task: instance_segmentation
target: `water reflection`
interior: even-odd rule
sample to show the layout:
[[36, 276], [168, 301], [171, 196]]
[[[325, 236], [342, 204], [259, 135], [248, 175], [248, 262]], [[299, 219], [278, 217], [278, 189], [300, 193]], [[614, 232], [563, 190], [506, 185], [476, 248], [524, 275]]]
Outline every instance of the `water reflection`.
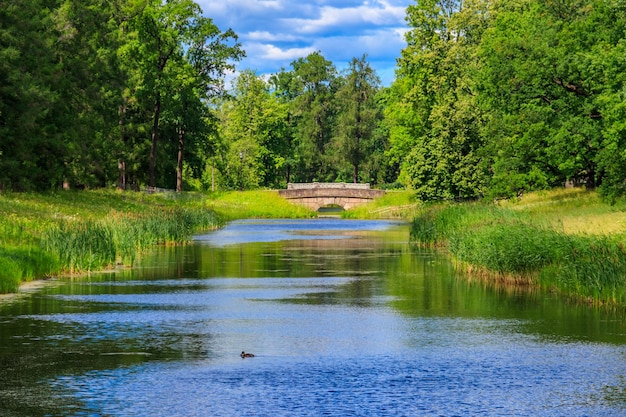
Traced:
[[[612, 313], [569, 304], [546, 293], [515, 292], [457, 278], [448, 259], [431, 251], [413, 251], [408, 245], [408, 227], [395, 223], [316, 220], [299, 222], [239, 222], [215, 235], [199, 236], [197, 244], [177, 248], [163, 247], [144, 257], [137, 268], [71, 280], [0, 307], [0, 415], [109, 415], [113, 416], [184, 415], [446, 415], [616, 415], [626, 411], [626, 333], [623, 312]], [[256, 358], [242, 361], [238, 354], [243, 350], [255, 352]]]

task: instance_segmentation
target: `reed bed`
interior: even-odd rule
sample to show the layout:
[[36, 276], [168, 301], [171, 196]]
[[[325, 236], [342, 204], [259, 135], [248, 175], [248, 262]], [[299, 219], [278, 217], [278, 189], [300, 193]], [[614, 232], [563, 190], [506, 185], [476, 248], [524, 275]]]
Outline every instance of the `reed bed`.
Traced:
[[[552, 218], [547, 219], [545, 215], [535, 216], [528, 212], [489, 204], [476, 204], [453, 204], [430, 206], [414, 219], [411, 230], [411, 239], [416, 245], [447, 248], [459, 268], [488, 280], [518, 284], [530, 285], [551, 290], [597, 304], [606, 304], [626, 306], [626, 250], [624, 246], [626, 236], [622, 233], [608, 235], [570, 234], [554, 226], [557, 222]], [[565, 210], [566, 215], [572, 214]]]
[[140, 193], [123, 193], [106, 190], [98, 191], [37, 194], [0, 193], [0, 293], [16, 292], [22, 282], [54, 275], [101, 270], [117, 264], [133, 265], [137, 256], [152, 246], [162, 244], [180, 244], [186, 242], [194, 233], [218, 227], [222, 222], [218, 214], [207, 206], [205, 195], [157, 196]]
[[44, 247], [51, 253], [58, 257], [62, 265], [70, 272], [93, 271], [117, 264], [132, 265], [137, 255], [147, 249], [156, 245], [185, 243], [194, 232], [216, 228], [219, 224], [218, 218], [212, 210], [198, 208], [179, 208], [153, 208], [145, 212], [133, 213], [114, 212], [99, 221], [87, 220], [72, 222], [61, 222], [47, 233], [44, 239]]

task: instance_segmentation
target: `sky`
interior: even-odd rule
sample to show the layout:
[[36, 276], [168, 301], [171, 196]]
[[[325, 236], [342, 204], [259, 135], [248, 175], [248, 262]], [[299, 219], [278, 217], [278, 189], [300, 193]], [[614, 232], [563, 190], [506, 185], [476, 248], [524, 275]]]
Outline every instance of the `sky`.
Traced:
[[367, 60], [377, 73], [383, 86], [389, 86], [393, 81], [396, 61], [405, 45], [404, 37], [407, 27], [404, 19], [407, 6], [416, 0], [195, 0], [201, 7], [205, 16], [211, 18], [221, 31], [232, 28], [238, 36], [247, 57], [237, 64], [237, 70], [249, 69], [254, 70], [260, 75], [277, 73], [282, 67], [290, 71], [292, 62], [317, 50], [340, 71], [346, 69], [351, 59], [367, 53]]

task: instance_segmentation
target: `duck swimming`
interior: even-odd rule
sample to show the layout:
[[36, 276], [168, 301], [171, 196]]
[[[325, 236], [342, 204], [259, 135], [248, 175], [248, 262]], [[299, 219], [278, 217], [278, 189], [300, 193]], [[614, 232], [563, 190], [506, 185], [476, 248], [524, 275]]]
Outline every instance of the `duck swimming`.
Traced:
[[247, 353], [244, 351], [242, 351], [241, 356], [243, 358], [254, 357], [255, 355], [251, 353]]

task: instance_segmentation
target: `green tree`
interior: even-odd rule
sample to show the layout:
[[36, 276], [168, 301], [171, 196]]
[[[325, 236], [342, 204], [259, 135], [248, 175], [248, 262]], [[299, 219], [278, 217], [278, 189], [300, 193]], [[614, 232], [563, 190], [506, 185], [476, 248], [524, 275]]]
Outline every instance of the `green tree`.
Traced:
[[479, 152], [483, 145], [480, 130], [482, 116], [476, 100], [476, 90], [473, 80], [479, 64], [474, 54], [489, 17], [487, 0], [471, 0], [466, 2], [425, 0], [407, 8], [407, 21], [412, 29], [406, 34], [407, 46], [403, 51], [398, 66], [397, 79], [390, 91], [386, 115], [390, 129], [390, 147], [388, 154], [391, 163], [399, 163], [401, 167], [400, 180], [417, 191], [419, 198], [426, 199], [473, 198], [482, 194], [485, 173], [481, 169]]
[[47, 189], [60, 186], [62, 182], [92, 186], [100, 186], [105, 184], [110, 174], [107, 151], [110, 140], [116, 128], [116, 103], [121, 87], [116, 58], [117, 42], [116, 2], [94, 0], [18, 1], [0, 3], [0, 32], [2, 56], [0, 67], [1, 86], [0, 97], [0, 127], [3, 137], [14, 139], [0, 143], [0, 163], [3, 167], [2, 183], [4, 187], [16, 189]]
[[336, 112], [334, 97], [336, 89], [337, 72], [335, 66], [323, 57], [320, 52], [315, 52], [304, 58], [300, 58], [292, 63], [294, 77], [293, 82], [295, 86], [292, 90], [299, 91], [293, 102], [294, 109], [293, 114], [296, 119], [295, 131], [297, 170], [294, 174], [295, 180], [305, 182], [334, 180], [336, 173], [326, 154], [326, 148], [333, 135]]
[[222, 90], [222, 78], [228, 70], [232, 69], [232, 62], [240, 59], [244, 55], [236, 39], [236, 35], [230, 29], [222, 33], [210, 19], [203, 17], [200, 7], [191, 0], [170, 0], [163, 2], [156, 0], [149, 0], [142, 12], [133, 19], [130, 28], [132, 32], [127, 37], [125, 56], [133, 58], [133, 67], [129, 70], [134, 80], [134, 94], [139, 104], [149, 106], [151, 118], [148, 186], [155, 187], [157, 159], [163, 160], [159, 167], [170, 167], [168, 156], [158, 156], [157, 147], [162, 134], [160, 124], [163, 116], [169, 125], [164, 127], [168, 134], [177, 139], [170, 141], [177, 144], [174, 148], [179, 160], [174, 165], [180, 179], [176, 184], [176, 188], [182, 188], [182, 175], [185, 138], [190, 129], [201, 131], [205, 114], [200, 108], [201, 102]]
[[603, 149], [616, 148], [620, 134], [613, 135], [609, 126], [618, 127], [611, 122], [616, 113], [614, 94], [622, 88], [623, 78], [618, 75], [624, 66], [615, 57], [623, 52], [624, 27], [624, 7], [611, 0], [587, 0], [547, 1], [522, 0], [514, 2], [496, 1], [493, 8], [494, 21], [483, 37], [480, 55], [484, 63], [481, 77], [482, 101], [491, 117], [484, 135], [492, 139], [487, 150], [491, 158], [490, 166], [493, 176], [490, 186], [494, 194], [508, 195], [527, 190], [562, 185], [567, 182], [593, 187], [613, 178], [605, 168], [612, 164]]
[[230, 144], [226, 165], [225, 186], [231, 188], [254, 188], [260, 186], [273, 187], [284, 184], [285, 162], [287, 155], [287, 148], [284, 134], [286, 119], [286, 107], [280, 104], [275, 96], [271, 94], [267, 83], [252, 71], [246, 69], [235, 80], [231, 99], [225, 101], [222, 107], [222, 134], [226, 142]]
[[182, 191], [185, 144], [187, 138], [191, 137], [201, 142], [207, 142], [207, 137], [213, 133], [214, 127], [209, 123], [214, 119], [210, 117], [209, 110], [206, 104], [211, 99], [224, 93], [224, 77], [227, 71], [234, 71], [233, 62], [239, 60], [243, 55], [235, 33], [231, 30], [222, 33], [211, 19], [200, 17], [195, 20], [194, 25], [190, 28], [189, 41], [181, 46], [186, 52], [181, 63], [171, 69], [174, 73], [171, 78], [173, 85], [171, 99], [171, 118], [176, 127], [177, 148], [176, 181], [176, 188], [178, 192]]
[[[32, 188], [48, 188], [54, 183], [54, 179], [59, 177], [55, 170], [45, 166], [42, 153], [47, 149], [53, 150], [54, 137], [49, 136], [57, 130], [48, 128], [49, 134], [43, 135], [44, 127], [48, 122], [46, 113], [55, 102], [54, 91], [52, 87], [55, 60], [52, 46], [49, 41], [52, 35], [52, 24], [50, 17], [40, 1], [13, 1], [1, 0], [0, 5], [0, 138], [0, 187], [20, 190]], [[44, 183], [46, 177], [51, 179], [50, 183]]]
[[334, 142], [340, 151], [341, 158], [349, 163], [352, 168], [352, 179], [355, 184], [360, 181], [359, 166], [365, 163], [366, 157], [372, 154], [374, 135], [379, 118], [379, 110], [376, 100], [376, 94], [379, 88], [380, 80], [375, 71], [366, 60], [366, 54], [359, 58], [353, 58], [349, 65], [348, 72], [345, 78], [345, 82], [340, 86], [336, 94], [338, 106], [338, 111]]

